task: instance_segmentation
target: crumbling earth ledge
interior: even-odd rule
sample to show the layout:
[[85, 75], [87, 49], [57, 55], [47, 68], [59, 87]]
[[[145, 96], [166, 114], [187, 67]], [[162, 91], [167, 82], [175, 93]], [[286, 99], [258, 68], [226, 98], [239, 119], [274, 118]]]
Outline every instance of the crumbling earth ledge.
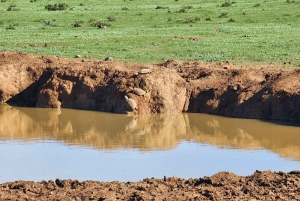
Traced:
[[[60, 107], [101, 111], [117, 113], [133, 113], [137, 114], [193, 112], [214, 114], [232, 117], [300, 122], [300, 70], [270, 70], [266, 68], [260, 69], [254, 67], [250, 69], [237, 67], [227, 62], [213, 63], [170, 61], [154, 65], [129, 64], [120, 62], [78, 59], [68, 59], [56, 57], [31, 55], [23, 52], [15, 53], [1, 51], [0, 56], [0, 101], [10, 103], [22, 103], [26, 106], [56, 108]], [[134, 108], [128, 105], [128, 100], [132, 100], [137, 104]], [[149, 69], [150, 73], [138, 73], [143, 69]], [[136, 94], [135, 88], [143, 90], [140, 94]]]
[[238, 176], [229, 172], [221, 172], [209, 177], [190, 179], [183, 179], [175, 177], [170, 178], [156, 179], [152, 178], [143, 180], [138, 182], [117, 182], [119, 181], [109, 182], [87, 181], [80, 182], [76, 180], [61, 180], [59, 179], [39, 182], [25, 181], [17, 181], [0, 184], [0, 200], [94, 200], [186, 200], [278, 200], [300, 200], [300, 171], [292, 171], [288, 173], [285, 172], [257, 171], [249, 176]]

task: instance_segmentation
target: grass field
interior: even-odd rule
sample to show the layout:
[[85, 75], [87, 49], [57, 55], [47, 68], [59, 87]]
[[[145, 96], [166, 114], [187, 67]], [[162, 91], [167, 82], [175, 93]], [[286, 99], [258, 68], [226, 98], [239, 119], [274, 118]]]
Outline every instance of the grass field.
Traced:
[[[232, 2], [216, 0], [167, 0], [163, 1], [151, 0], [67, 0], [63, 1], [43, 0], [0, 0], [0, 50], [15, 51], [24, 51], [32, 53], [47, 55], [54, 55], [62, 57], [73, 57], [78, 54], [86, 58], [93, 58], [102, 59], [106, 57], [113, 57], [126, 62], [155, 63], [170, 59], [203, 61], [258, 62], [262, 63], [273, 62], [290, 62], [300, 67], [300, 0], [270, 0], [266, 1], [252, 0], [239, 0]], [[62, 3], [69, 5], [65, 10], [49, 11], [45, 8], [48, 4], [52, 5]], [[99, 28], [95, 25], [102, 25], [108, 28]]]

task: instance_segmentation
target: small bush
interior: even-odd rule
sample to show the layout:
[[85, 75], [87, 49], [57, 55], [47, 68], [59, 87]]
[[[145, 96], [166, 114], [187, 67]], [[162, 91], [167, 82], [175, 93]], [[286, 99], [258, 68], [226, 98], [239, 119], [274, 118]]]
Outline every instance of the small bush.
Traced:
[[193, 9], [195, 7], [191, 6], [184, 6], [181, 8], [186, 9]]
[[53, 5], [49, 4], [45, 6], [45, 9], [49, 11], [65, 10], [66, 10], [68, 6], [66, 3], [58, 3], [60, 4], [55, 4]]
[[50, 19], [44, 19], [45, 26], [46, 25], [48, 26], [52, 24], [52, 20]]
[[86, 6], [82, 3], [80, 3], [79, 6]]
[[122, 10], [128, 10], [128, 8], [127, 7], [123, 7]]
[[295, 1], [293, 0], [287, 0], [287, 3], [295, 3]]
[[1, 2], [6, 2], [8, 0], [1, 0]]
[[220, 18], [223, 18], [227, 16], [229, 14], [226, 12], [221, 13], [218, 17]]
[[90, 19], [89, 22], [90, 23], [92, 24], [96, 22], [96, 19]]
[[190, 18], [188, 18], [184, 21], [187, 23], [194, 23], [194, 19]]
[[31, 4], [33, 2], [37, 2], [37, 0], [30, 0]]
[[195, 17], [195, 19], [193, 20], [197, 21], [201, 21], [201, 18], [199, 17]]
[[8, 8], [7, 11], [19, 11], [20, 9], [15, 7], [17, 6], [15, 4], [11, 4]]
[[224, 2], [221, 6], [222, 7], [227, 7], [231, 6], [232, 3], [228, 2]]
[[186, 13], [187, 11], [187, 10], [195, 8], [192, 6], [182, 6], [180, 10], [175, 12], [178, 13]]
[[235, 19], [234, 18], [230, 18], [228, 22], [235, 22]]
[[205, 20], [207, 21], [211, 21], [211, 17], [206, 17]]
[[186, 9], [182, 8], [178, 11], [175, 12], [179, 13], [183, 13], [187, 12]]
[[173, 19], [174, 18], [170, 17], [169, 16], [168, 21], [173, 21]]
[[194, 23], [198, 21], [201, 21], [201, 18], [200, 17], [196, 17], [194, 18], [187, 18], [185, 22], [188, 23]]
[[157, 6], [156, 9], [169, 9], [169, 7], [167, 6]]
[[103, 28], [105, 27], [112, 26], [110, 24], [100, 21], [98, 22], [93, 23], [90, 25], [95, 26], [99, 28]]
[[259, 3], [257, 3], [253, 6], [256, 7], [260, 7], [262, 5]]
[[81, 27], [82, 25], [83, 22], [84, 24], [84, 21], [76, 21], [73, 23], [73, 27]]
[[6, 30], [15, 30], [15, 26], [11, 25], [10, 25], [6, 27]]
[[20, 25], [17, 23], [13, 24], [12, 24], [6, 27], [6, 30], [15, 30], [15, 27]]
[[117, 18], [114, 16], [108, 16], [107, 19], [109, 21], [115, 21]]

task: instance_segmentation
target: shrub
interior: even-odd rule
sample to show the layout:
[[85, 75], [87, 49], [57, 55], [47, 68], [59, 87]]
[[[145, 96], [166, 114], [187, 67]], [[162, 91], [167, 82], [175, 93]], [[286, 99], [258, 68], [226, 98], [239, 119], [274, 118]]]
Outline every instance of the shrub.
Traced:
[[110, 24], [100, 21], [98, 22], [97, 22], [90, 24], [93, 26], [97, 26], [95, 27], [101, 28], [111, 26]]
[[76, 21], [73, 23], [73, 27], [81, 27], [81, 24], [85, 21]]
[[211, 17], [206, 17], [205, 20], [207, 21], [211, 21]]
[[225, 17], [229, 14], [226, 12], [221, 13], [218, 17], [221, 18]]
[[44, 19], [45, 26], [46, 25], [48, 26], [52, 24], [52, 20], [50, 19]]
[[30, 0], [30, 2], [37, 2], [37, 0]]
[[167, 6], [157, 6], [156, 9], [169, 9], [169, 7]]
[[1, 2], [6, 2], [8, 0], [1, 0]]
[[257, 3], [253, 6], [256, 7], [260, 7], [262, 5], [259, 3]]
[[221, 6], [222, 7], [227, 7], [231, 6], [232, 3], [228, 2], [224, 2]]
[[196, 17], [194, 18], [187, 18], [185, 22], [188, 23], [195, 23], [197, 21], [201, 21], [201, 18], [200, 17]]
[[235, 22], [235, 19], [234, 18], [230, 18], [229, 21], [230, 22]]
[[108, 16], [107, 19], [109, 21], [115, 21], [117, 18], [114, 16]]
[[187, 12], [186, 9], [182, 8], [178, 11], [175, 12], [179, 13], [183, 13]]
[[186, 9], [193, 9], [195, 7], [191, 6], [184, 6], [181, 8]]
[[195, 21], [201, 21], [201, 18], [199, 17], [195, 17]]
[[65, 10], [66, 10], [68, 6], [66, 3], [58, 3], [60, 4], [55, 4], [53, 5], [49, 4], [45, 6], [45, 9], [49, 11]]
[[180, 10], [175, 12], [178, 13], [186, 13], [188, 9], [192, 9], [195, 7], [191, 6], [182, 6]]
[[96, 19], [91, 19], [90, 18], [89, 23], [94, 24], [96, 21]]
[[193, 23], [194, 21], [194, 19], [190, 18], [188, 18], [184, 21], [187, 23]]
[[12, 24], [6, 27], [6, 30], [15, 30], [15, 27], [20, 25], [17, 23], [13, 24]]
[[8, 8], [7, 11], [19, 11], [20, 9], [15, 7], [17, 6], [15, 4], [11, 4]]
[[15, 28], [15, 26], [11, 25], [10, 25], [6, 27], [6, 30], [14, 30]]
[[128, 8], [127, 7], [123, 7], [122, 10], [128, 10]]

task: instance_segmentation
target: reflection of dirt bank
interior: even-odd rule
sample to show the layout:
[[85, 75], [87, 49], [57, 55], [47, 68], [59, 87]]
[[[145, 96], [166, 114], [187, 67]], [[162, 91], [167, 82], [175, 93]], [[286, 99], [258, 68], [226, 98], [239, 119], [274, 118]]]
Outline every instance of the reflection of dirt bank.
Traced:
[[205, 142], [222, 147], [229, 147], [243, 149], [254, 149], [261, 148], [270, 150], [283, 156], [292, 158], [296, 160], [300, 160], [300, 127], [294, 126], [285, 126], [277, 124], [264, 122], [257, 120], [237, 119], [206, 115], [202, 115], [200, 119], [196, 114], [188, 114], [192, 133], [197, 133], [192, 137], [198, 142]]
[[175, 177], [171, 178], [157, 179], [145, 179], [139, 182], [130, 182], [124, 183], [115, 181], [113, 182], [104, 182], [88, 181], [80, 182], [76, 180], [64, 180], [56, 179], [55, 181], [29, 182], [20, 181], [4, 183], [0, 185], [0, 200], [29, 200], [33, 199], [40, 200], [300, 200], [300, 171], [294, 171], [287, 173], [281, 172], [275, 173], [268, 171], [263, 172], [257, 171], [253, 175], [245, 177], [240, 176], [227, 172], [221, 172], [210, 177], [191, 179], [187, 180]]
[[[66, 59], [54, 57], [39, 56], [23, 53], [0, 52], [0, 101], [13, 103], [22, 101], [26, 106], [60, 108], [71, 108], [93, 110], [117, 113], [126, 113], [130, 110], [125, 99], [125, 95], [134, 100], [138, 107], [133, 113], [143, 114], [158, 113], [172, 113], [191, 112], [217, 114], [227, 116], [248, 118], [282, 120], [300, 122], [300, 70], [285, 71], [262, 69], [245, 69], [236, 67], [229, 63], [206, 63], [170, 61], [154, 65], [143, 65], [120, 63], [116, 63], [109, 61], [91, 61], [75, 59]], [[147, 92], [144, 96], [139, 96], [133, 92], [132, 88], [139, 88]], [[139, 73], [144, 68], [151, 69], [153, 73], [147, 74]]]
[[19, 108], [8, 106], [2, 106], [0, 109], [0, 138], [5, 139], [19, 139], [24, 140], [47, 139], [53, 139], [71, 144], [94, 147], [100, 149], [129, 148], [138, 148], [143, 150], [162, 149], [169, 149], [177, 145], [182, 140], [191, 140], [203, 143], [209, 143], [221, 147], [228, 147], [244, 149], [253, 149], [264, 148], [280, 154], [285, 157], [289, 157], [300, 161], [300, 128], [291, 126], [283, 126], [271, 123], [267, 123], [256, 120], [236, 119], [200, 114], [167, 114], [147, 115], [131, 116], [116, 114], [77, 110], [61, 109]]

